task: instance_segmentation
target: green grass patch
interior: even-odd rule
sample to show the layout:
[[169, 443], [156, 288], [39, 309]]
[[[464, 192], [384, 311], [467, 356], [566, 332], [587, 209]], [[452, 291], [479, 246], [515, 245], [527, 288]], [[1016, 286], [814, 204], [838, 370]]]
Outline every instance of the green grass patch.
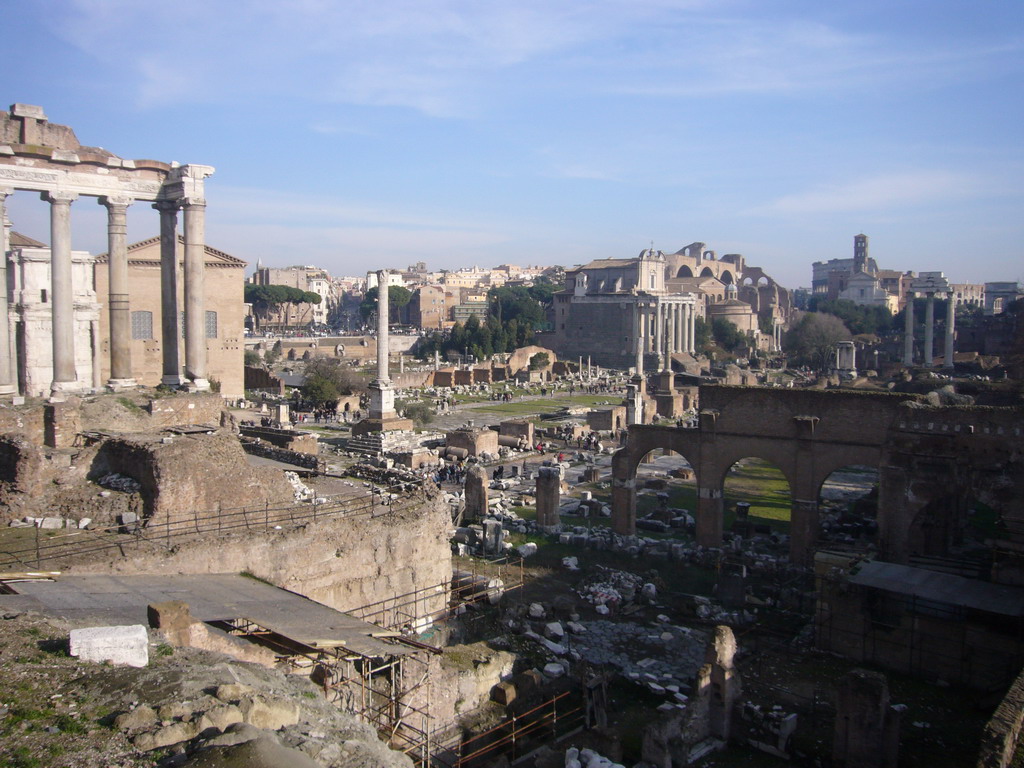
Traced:
[[758, 459], [746, 459], [726, 476], [723, 493], [725, 504], [724, 524], [727, 531], [735, 519], [735, 503], [746, 502], [750, 504], [750, 516], [755, 522], [769, 525], [772, 529], [783, 533], [788, 532], [790, 523], [792, 498], [788, 482], [783, 474], [776, 467], [765, 461]]

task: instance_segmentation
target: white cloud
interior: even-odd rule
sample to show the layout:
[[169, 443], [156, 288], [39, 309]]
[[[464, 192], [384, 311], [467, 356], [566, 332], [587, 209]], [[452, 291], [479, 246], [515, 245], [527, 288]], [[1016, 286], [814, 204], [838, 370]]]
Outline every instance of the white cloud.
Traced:
[[980, 180], [968, 175], [942, 170], [922, 170], [863, 178], [845, 183], [824, 184], [803, 192], [783, 196], [747, 211], [751, 215], [796, 215], [872, 211], [883, 213], [889, 210], [957, 200], [972, 197], [984, 189]]

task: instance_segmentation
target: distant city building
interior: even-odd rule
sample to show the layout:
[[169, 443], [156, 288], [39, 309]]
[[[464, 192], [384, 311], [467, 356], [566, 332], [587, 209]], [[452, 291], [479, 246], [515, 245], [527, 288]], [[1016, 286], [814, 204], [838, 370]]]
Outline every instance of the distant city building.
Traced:
[[257, 285], [282, 285], [317, 294], [321, 297], [319, 304], [311, 303], [282, 308], [276, 321], [283, 328], [299, 328], [310, 325], [319, 326], [326, 325], [338, 298], [335, 285], [326, 270], [313, 266], [293, 266], [282, 268], [264, 268], [259, 264], [250, 282]]
[[[596, 260], [565, 272], [565, 289], [555, 294], [553, 311], [554, 329], [539, 342], [555, 350], [560, 358], [589, 357], [599, 365], [623, 367], [634, 366], [639, 352], [645, 367], [663, 368], [667, 360], [683, 361], [696, 353], [695, 331], [697, 318], [722, 317], [748, 336], [751, 348], [776, 349], [791, 308], [789, 292], [755, 267], [746, 278], [744, 256], [734, 253], [718, 259], [699, 241], [670, 254], [652, 249], [643, 250], [637, 258]], [[772, 334], [760, 333], [761, 316], [772, 326]]]
[[984, 306], [985, 314], [990, 315], [1001, 314], [1009, 304], [1018, 299], [1024, 297], [1024, 292], [1018, 282], [989, 282], [984, 284]]

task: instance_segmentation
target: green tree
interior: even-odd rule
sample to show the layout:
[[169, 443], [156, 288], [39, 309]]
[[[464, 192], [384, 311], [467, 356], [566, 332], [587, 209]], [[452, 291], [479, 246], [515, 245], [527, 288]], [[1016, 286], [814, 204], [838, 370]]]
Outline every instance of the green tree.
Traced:
[[844, 299], [830, 300], [820, 297], [810, 297], [809, 306], [811, 311], [831, 314], [839, 317], [852, 334], [871, 334], [880, 335], [886, 333], [894, 327], [894, 317], [886, 306], [878, 305], [858, 305], [851, 301]]
[[306, 378], [301, 390], [303, 398], [315, 408], [321, 408], [336, 405], [341, 395], [335, 383], [329, 379], [319, 375]]
[[851, 340], [851, 333], [839, 317], [831, 314], [815, 312], [808, 312], [802, 314], [795, 326], [786, 334], [784, 347], [793, 357], [795, 363], [807, 365], [819, 371], [829, 370], [835, 352], [836, 344], [840, 341]]
[[532, 356], [529, 361], [529, 370], [538, 370], [546, 368], [550, 362], [550, 356], [545, 352], [539, 352]]
[[305, 364], [304, 371], [305, 382], [303, 388], [308, 383], [318, 380], [323, 380], [329, 382], [333, 385], [339, 396], [358, 394], [366, 390], [367, 386], [365, 377], [350, 367], [343, 365], [341, 360], [337, 358], [321, 356], [315, 356]]
[[252, 367], [261, 367], [263, 362], [263, 361], [259, 354], [254, 350], [246, 349], [243, 355], [243, 361], [245, 366]]
[[321, 302], [320, 294], [282, 285], [259, 285], [246, 283], [244, 287], [244, 301], [252, 305], [257, 328], [265, 322], [270, 313], [276, 311], [282, 304], [289, 303], [297, 305], [302, 303], [317, 304]]
[[[390, 285], [388, 289], [389, 301], [389, 323], [395, 323], [400, 322], [402, 309], [410, 303], [413, 293], [407, 289], [401, 286]], [[359, 307], [360, 316], [365, 321], [376, 312], [378, 301], [378, 288], [375, 287], [367, 291]]]
[[711, 345], [712, 339], [711, 326], [704, 317], [696, 317], [694, 323], [694, 342], [696, 351], [707, 353]]
[[712, 334], [716, 344], [726, 351], [732, 352], [742, 347], [747, 346], [748, 340], [746, 336], [737, 326], [727, 319], [721, 318], [715, 318], [712, 323]]
[[399, 410], [403, 412], [406, 418], [413, 420], [418, 427], [423, 427], [432, 422], [436, 414], [427, 402], [420, 400], [415, 401], [404, 401], [396, 403]]
[[264, 359], [267, 365], [272, 365], [280, 359], [283, 353], [283, 346], [281, 340], [279, 339], [272, 345], [271, 349], [266, 351], [264, 355]]

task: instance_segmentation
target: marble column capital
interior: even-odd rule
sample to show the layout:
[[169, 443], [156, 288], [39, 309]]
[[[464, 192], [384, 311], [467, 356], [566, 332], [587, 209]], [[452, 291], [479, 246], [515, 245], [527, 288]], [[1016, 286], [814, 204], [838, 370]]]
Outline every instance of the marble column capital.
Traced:
[[206, 206], [206, 198], [202, 197], [183, 197], [179, 199], [181, 207], [186, 209], [205, 208]]
[[8, 196], [12, 195], [15, 190], [11, 187], [0, 186], [0, 203]]
[[162, 213], [176, 212], [180, 209], [181, 205], [179, 200], [158, 200], [152, 204], [152, 208]]
[[96, 199], [98, 203], [108, 208], [108, 210], [119, 208], [126, 209], [135, 202], [135, 199], [126, 195], [113, 195], [111, 196], [102, 196]]
[[51, 190], [40, 193], [41, 199], [55, 205], [68, 205], [78, 199], [79, 194], [63, 190]]

